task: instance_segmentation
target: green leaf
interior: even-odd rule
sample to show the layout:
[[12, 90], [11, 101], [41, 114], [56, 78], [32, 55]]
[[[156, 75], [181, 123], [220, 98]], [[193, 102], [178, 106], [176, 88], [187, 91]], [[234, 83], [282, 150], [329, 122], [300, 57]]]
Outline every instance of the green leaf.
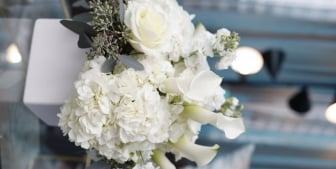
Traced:
[[119, 55], [119, 57], [118, 57], [121, 62], [130, 67], [136, 70], [144, 70], [144, 66], [142, 64], [132, 57], [128, 55]]
[[89, 35], [95, 35], [96, 33], [92, 27], [93, 26], [91, 26], [84, 22], [78, 21], [64, 20], [60, 20], [61, 24], [65, 26], [65, 27], [78, 34], [85, 33], [87, 33]]
[[78, 43], [79, 48], [88, 48], [92, 47], [92, 43], [93, 43], [91, 39], [86, 33], [81, 33], [83, 34], [79, 34], [79, 39], [77, 45]]
[[112, 72], [116, 64], [116, 60], [113, 58], [111, 57], [105, 61], [101, 68], [101, 71], [104, 73], [108, 73]]
[[78, 21], [62, 20], [61, 23], [63, 25], [70, 30], [79, 35], [78, 46], [81, 48], [87, 48], [91, 47], [92, 42], [91, 37], [96, 35], [96, 33], [94, 29], [89, 25], [87, 23]]
[[89, 12], [84, 12], [86, 13], [81, 13], [77, 15], [75, 15], [72, 19], [72, 20], [77, 21], [84, 22], [88, 22], [92, 21], [93, 17]]
[[78, 0], [71, 5], [74, 7], [82, 7], [86, 9], [89, 9], [90, 8], [88, 2], [85, 0]]

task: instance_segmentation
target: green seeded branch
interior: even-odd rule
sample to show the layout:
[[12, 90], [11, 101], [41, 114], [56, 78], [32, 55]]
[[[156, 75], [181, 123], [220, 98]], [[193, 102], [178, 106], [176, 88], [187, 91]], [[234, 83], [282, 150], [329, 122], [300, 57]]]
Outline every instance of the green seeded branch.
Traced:
[[119, 2], [118, 0], [92, 0], [88, 3], [92, 11], [93, 19], [91, 23], [94, 29], [94, 30], [98, 32], [96, 37], [93, 37], [93, 42], [92, 47], [88, 55], [88, 59], [92, 59], [96, 56], [102, 55], [106, 57], [106, 58], [111, 57], [115, 58], [118, 54], [125, 53], [125, 48], [129, 47], [126, 37], [126, 27], [120, 17]]
[[227, 36], [222, 40], [226, 43], [224, 43], [225, 45], [225, 49], [226, 47], [227, 51], [232, 52], [236, 50], [239, 44], [240, 38], [238, 34], [239, 33], [233, 32], [229, 35], [231, 36]]
[[227, 116], [234, 117], [234, 118], [238, 118], [242, 117], [241, 112], [243, 109], [244, 108], [243, 105], [235, 103], [234, 103], [235, 98], [231, 97], [230, 99], [229, 97], [221, 107], [220, 112]]

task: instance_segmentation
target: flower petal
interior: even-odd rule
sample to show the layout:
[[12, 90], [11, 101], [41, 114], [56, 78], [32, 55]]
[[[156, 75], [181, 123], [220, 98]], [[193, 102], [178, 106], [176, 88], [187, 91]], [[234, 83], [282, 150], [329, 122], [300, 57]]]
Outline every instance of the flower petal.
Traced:
[[210, 123], [215, 122], [217, 117], [216, 114], [201, 107], [196, 105], [185, 105], [184, 108], [183, 113], [188, 117], [193, 120], [194, 120], [203, 124], [207, 124]]
[[219, 147], [217, 144], [211, 147], [194, 144], [194, 143], [189, 141], [182, 136], [178, 141], [179, 142], [174, 143], [173, 145], [176, 149], [178, 151], [182, 154], [182, 156], [187, 158], [193, 161], [195, 161], [198, 166], [203, 166], [207, 164], [214, 159], [218, 151]]
[[191, 80], [190, 78], [181, 78], [179, 79], [175, 78], [172, 78], [165, 80], [163, 84], [160, 88], [165, 92], [169, 93], [182, 94], [186, 93], [190, 84]]
[[243, 119], [241, 118], [234, 118], [226, 116], [223, 115], [218, 113], [217, 116], [216, 127], [224, 131], [227, 138], [232, 139], [236, 138], [237, 137], [245, 131], [245, 128], [243, 123]]
[[153, 158], [153, 161], [157, 163], [160, 167], [160, 169], [176, 169], [176, 168], [169, 160], [163, 152], [159, 150], [154, 150], [152, 158]]
[[219, 87], [222, 80], [223, 79], [213, 72], [206, 70], [208, 71], [203, 71], [195, 75], [195, 76], [191, 82], [189, 88], [188, 93], [187, 91], [186, 96], [194, 100], [202, 100], [205, 98], [207, 98], [214, 95]]
[[198, 24], [197, 25], [194, 33], [195, 37], [196, 35], [201, 33], [205, 31], [206, 31], [206, 30], [205, 26], [201, 23], [200, 23]]
[[232, 139], [237, 137], [245, 131], [245, 129], [242, 118], [235, 118], [226, 116], [220, 113], [215, 113], [196, 105], [188, 105], [184, 107], [184, 109], [183, 113], [188, 117], [193, 120], [194, 120], [203, 124], [210, 124], [216, 127], [224, 132], [227, 138]]
[[168, 78], [170, 79], [166, 79], [160, 87], [160, 89], [162, 92], [169, 93], [180, 93], [181, 91], [178, 85], [178, 83], [176, 79], [177, 78]]

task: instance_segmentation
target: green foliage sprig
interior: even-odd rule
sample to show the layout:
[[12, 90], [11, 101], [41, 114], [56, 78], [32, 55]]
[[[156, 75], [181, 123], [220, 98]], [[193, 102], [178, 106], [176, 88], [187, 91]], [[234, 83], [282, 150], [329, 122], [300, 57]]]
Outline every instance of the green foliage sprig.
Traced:
[[238, 118], [242, 117], [241, 112], [244, 108], [245, 107], [241, 104], [236, 103], [239, 101], [236, 98], [232, 97], [230, 97], [230, 99], [229, 97], [221, 107], [220, 112], [227, 116], [231, 117]]
[[117, 55], [124, 53], [128, 54], [129, 50], [129, 45], [126, 38], [126, 27], [121, 18], [120, 6], [122, 1], [115, 0], [111, 1], [107, 0], [91, 0], [89, 3], [90, 8], [92, 11], [91, 13], [93, 17], [92, 24], [94, 30], [98, 32], [96, 37], [93, 37], [93, 41], [92, 46], [88, 55], [88, 59], [91, 59], [96, 56], [101, 55], [105, 56], [107, 58], [112, 57], [116, 59]]
[[225, 48], [230, 52], [235, 51], [237, 48], [239, 44], [240, 38], [238, 34], [239, 33], [233, 32], [229, 35], [231, 36], [226, 36], [225, 39], [223, 39], [225, 43], [223, 44], [225, 44]]
[[110, 165], [110, 169], [132, 169], [135, 165], [136, 164], [132, 161], [128, 161], [124, 163], [121, 163], [123, 164], [117, 162], [113, 160], [109, 160], [106, 162]]

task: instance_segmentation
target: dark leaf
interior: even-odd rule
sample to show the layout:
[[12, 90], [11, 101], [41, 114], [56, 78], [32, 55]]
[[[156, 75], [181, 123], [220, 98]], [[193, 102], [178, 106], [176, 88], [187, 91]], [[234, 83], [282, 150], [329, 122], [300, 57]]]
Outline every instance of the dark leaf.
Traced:
[[85, 168], [87, 169], [110, 169], [110, 165], [107, 163], [103, 161], [99, 161], [97, 162], [92, 163], [89, 167]]
[[72, 18], [74, 21], [87, 22], [92, 21], [93, 17], [92, 16], [89, 12], [84, 12], [86, 13], [81, 13], [77, 15]]
[[78, 21], [62, 20], [61, 23], [63, 25], [67, 28], [74, 32], [75, 34], [76, 32], [79, 36], [78, 46], [81, 48], [87, 48], [91, 47], [91, 43], [92, 43], [90, 36], [91, 37], [96, 35], [96, 33], [93, 28], [89, 25], [87, 23]]
[[88, 2], [85, 0], [78, 0], [71, 5], [74, 7], [82, 7], [86, 9], [89, 9], [90, 8]]
[[78, 46], [80, 48], [88, 48], [92, 47], [92, 41], [89, 36], [85, 33], [79, 35]]
[[135, 69], [136, 70], [144, 70], [144, 66], [142, 64], [132, 57], [128, 55], [119, 55], [119, 57], [118, 57], [121, 62], [130, 67]]
[[91, 26], [84, 22], [78, 21], [64, 20], [60, 20], [61, 24], [65, 26], [65, 27], [78, 34], [84, 33], [84, 32], [88, 34], [89, 35], [95, 35], [95, 31], [94, 30]]
[[116, 64], [116, 60], [114, 58], [110, 58], [108, 59], [104, 62], [104, 63], [101, 68], [101, 71], [104, 73], [108, 73], [112, 72]]

